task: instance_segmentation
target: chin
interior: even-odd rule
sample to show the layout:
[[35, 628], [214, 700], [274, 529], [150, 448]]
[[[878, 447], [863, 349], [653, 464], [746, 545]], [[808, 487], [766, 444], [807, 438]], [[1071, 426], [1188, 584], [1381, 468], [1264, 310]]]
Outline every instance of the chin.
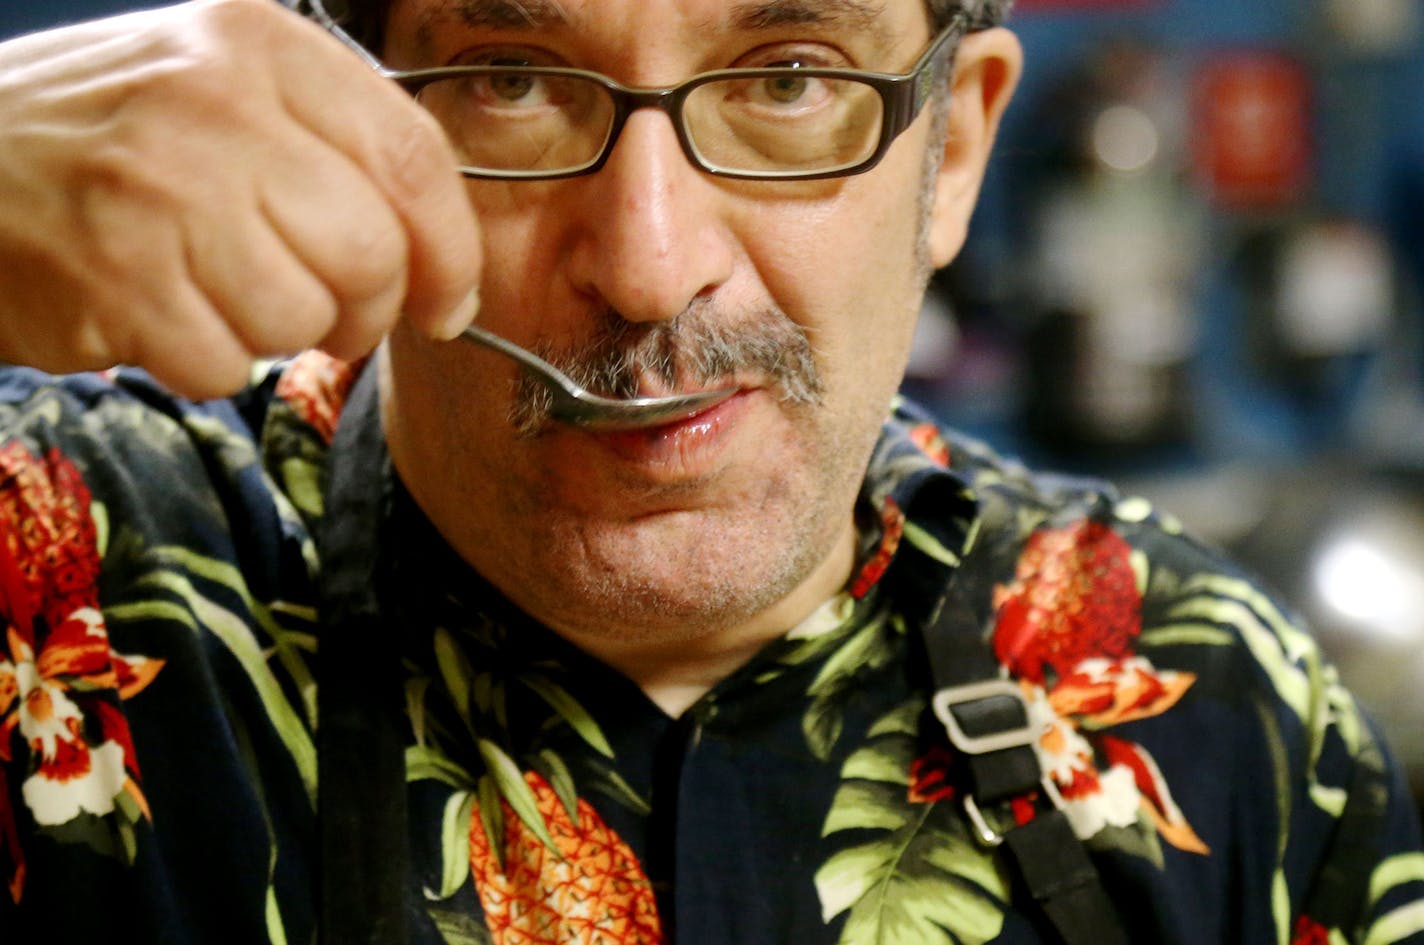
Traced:
[[758, 522], [739, 528], [688, 519], [670, 536], [668, 528], [622, 528], [615, 534], [582, 534], [573, 540], [574, 554], [565, 542], [551, 542], [545, 550], [550, 566], [540, 572], [557, 576], [543, 586], [535, 612], [551, 613], [556, 623], [581, 635], [637, 641], [688, 639], [724, 632], [755, 621], [798, 588], [825, 558], [830, 542], [793, 540], [796, 532]]

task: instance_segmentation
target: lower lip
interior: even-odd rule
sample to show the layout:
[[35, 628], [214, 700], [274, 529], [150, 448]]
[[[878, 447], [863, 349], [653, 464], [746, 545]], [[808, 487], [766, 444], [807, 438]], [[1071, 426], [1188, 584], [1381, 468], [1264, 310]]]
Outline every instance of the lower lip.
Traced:
[[627, 462], [646, 467], [659, 467], [681, 476], [693, 476], [707, 471], [715, 462], [736, 429], [736, 422], [749, 408], [750, 391], [742, 391], [719, 404], [685, 419], [641, 430], [617, 431], [589, 434], [599, 443]]

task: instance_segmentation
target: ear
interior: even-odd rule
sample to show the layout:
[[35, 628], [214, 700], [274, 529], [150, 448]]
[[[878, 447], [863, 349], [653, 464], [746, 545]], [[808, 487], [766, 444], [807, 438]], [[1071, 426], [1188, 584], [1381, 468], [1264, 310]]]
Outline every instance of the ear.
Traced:
[[936, 269], [950, 263], [962, 247], [999, 124], [1022, 70], [1022, 49], [1015, 35], [1002, 27], [966, 34], [957, 51], [951, 85], [947, 135], [941, 165], [935, 181], [929, 237], [930, 257]]

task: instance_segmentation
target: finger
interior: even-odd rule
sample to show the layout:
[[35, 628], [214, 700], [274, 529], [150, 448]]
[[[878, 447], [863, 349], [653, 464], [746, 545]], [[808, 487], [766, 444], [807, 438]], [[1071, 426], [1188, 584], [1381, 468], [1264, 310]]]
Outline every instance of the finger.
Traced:
[[[38, 281], [52, 286], [48, 304], [31, 293], [20, 292], [29, 343], [41, 348], [24, 362], [56, 371], [95, 369], [120, 364], [139, 365], [181, 394], [199, 399], [229, 394], [243, 386], [249, 378], [252, 352], [228, 325], [193, 277], [192, 229], [182, 226], [183, 215], [172, 212], [173, 202], [158, 199], [142, 179], [126, 176], [86, 191], [83, 216], [69, 221], [62, 215], [49, 219], [67, 244], [68, 252], [45, 254]], [[38, 312], [45, 312], [49, 321], [36, 321]]]
[[[249, 382], [254, 353], [232, 328], [197, 275], [192, 242], [194, 230], [163, 214], [142, 214], [139, 209], [148, 205], [142, 196], [126, 190], [103, 201], [92, 201], [89, 223], [99, 235], [90, 260], [95, 266], [90, 278], [110, 283], [112, 291], [103, 294], [96, 285], [83, 295], [92, 300], [93, 312], [89, 324], [102, 336], [101, 349], [111, 353], [116, 362], [141, 366], [176, 393], [198, 400], [229, 395]], [[136, 277], [126, 280], [117, 275], [125, 270]]]
[[404, 312], [421, 329], [440, 337], [453, 337], [473, 319], [478, 305], [478, 283], [483, 259], [476, 218], [470, 204], [464, 180], [458, 173], [456, 159], [437, 123], [420, 108], [412, 127], [401, 137], [388, 142], [387, 161], [390, 177], [382, 182], [410, 237], [409, 282]]
[[137, 332], [121, 346], [129, 352], [124, 362], [143, 365], [158, 381], [179, 395], [198, 400], [229, 396], [250, 382], [254, 355], [233, 331], [205, 294], [191, 281], [178, 281], [164, 298], [156, 303], [146, 329]]
[[257, 355], [291, 354], [310, 347], [329, 334], [337, 322], [340, 306], [327, 284], [284, 240], [258, 207], [246, 206], [215, 216], [225, 222], [215, 227], [209, 217], [190, 228], [185, 237], [190, 278], [246, 349]]
[[437, 335], [452, 335], [462, 327], [451, 313], [468, 307], [478, 281], [481, 259], [477, 225], [451, 148], [435, 120], [396, 85], [382, 78], [353, 55], [329, 37], [324, 37], [329, 54], [316, 57], [307, 43], [287, 45], [279, 55], [280, 69], [287, 79], [277, 85], [292, 116], [361, 166], [401, 222], [408, 240], [408, 280], [404, 311], [418, 327]]
[[310, 136], [280, 154], [277, 165], [257, 175], [258, 203], [263, 216], [290, 252], [321, 283], [334, 302], [335, 317], [322, 334], [307, 339], [340, 357], [353, 358], [366, 354], [388, 332], [400, 314], [408, 283], [409, 250], [407, 233], [398, 216], [357, 165], [321, 141]]

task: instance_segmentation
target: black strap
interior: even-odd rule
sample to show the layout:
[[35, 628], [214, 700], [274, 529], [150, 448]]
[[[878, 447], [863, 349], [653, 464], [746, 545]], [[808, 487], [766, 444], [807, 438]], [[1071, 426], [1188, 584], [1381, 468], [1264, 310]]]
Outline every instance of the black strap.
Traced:
[[1114, 907], [1103, 888], [1097, 871], [1062, 810], [1055, 809], [1038, 815], [1004, 834], [1004, 849], [1010, 852], [1021, 879], [1066, 945], [1127, 945], [1127, 940]]
[[389, 480], [385, 447], [378, 415], [375, 370], [365, 370], [348, 397], [331, 449], [323, 514], [316, 542], [322, 562], [320, 583], [321, 629], [318, 672], [318, 751], [320, 858], [318, 920], [320, 945], [406, 945], [406, 911], [409, 882], [403, 715], [397, 674], [377, 654], [384, 651], [379, 617], [377, 560]]
[[[970, 775], [970, 792], [964, 797], [965, 809], [982, 843], [999, 848], [1064, 945], [1127, 945], [1127, 938], [1095, 868], [1061, 808], [1056, 789], [1044, 773], [1032, 744], [1036, 738], [1022, 691], [1015, 682], [1005, 679], [982, 634], [989, 615], [976, 612], [965, 589], [973, 583], [965, 573], [973, 567], [967, 559], [953, 575], [937, 613], [923, 624], [923, 639], [935, 690], [933, 706], [955, 748], [966, 757]], [[1007, 808], [1015, 799], [1032, 799], [1039, 810], [1031, 820], [1002, 831], [992, 826], [984, 811]], [[1012, 814], [996, 818], [995, 823], [1015, 823]]]

